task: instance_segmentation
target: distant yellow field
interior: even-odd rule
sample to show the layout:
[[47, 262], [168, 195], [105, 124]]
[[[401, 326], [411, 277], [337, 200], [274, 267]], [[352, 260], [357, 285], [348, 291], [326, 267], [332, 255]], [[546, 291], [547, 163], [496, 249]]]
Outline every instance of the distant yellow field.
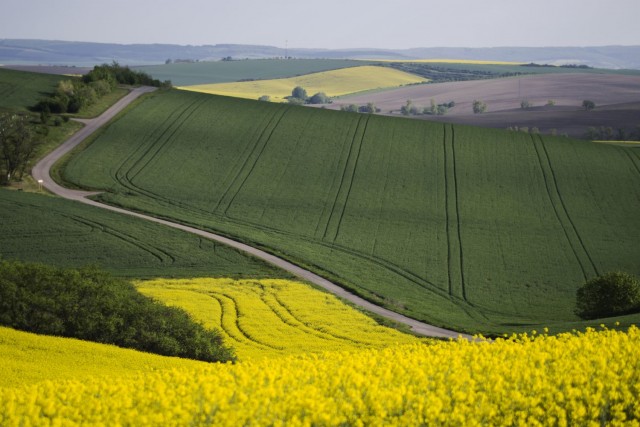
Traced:
[[370, 318], [343, 303], [332, 295], [316, 290], [306, 284], [285, 280], [184, 279], [180, 280], [168, 280], [161, 279], [135, 283], [141, 293], [159, 300], [168, 305], [181, 307], [207, 327], [220, 330], [227, 345], [233, 347], [240, 361], [256, 358], [339, 350], [351, 350], [365, 348], [381, 348], [396, 344], [420, 342], [417, 338], [380, 325]]
[[272, 102], [286, 102], [285, 97], [290, 96], [293, 89], [297, 86], [305, 88], [309, 96], [322, 91], [328, 96], [332, 97], [370, 90], [394, 87], [425, 82], [429, 80], [415, 75], [386, 67], [374, 66], [361, 66], [304, 75], [290, 78], [242, 82], [187, 86], [180, 87], [178, 89], [251, 99], [257, 99], [264, 95], [270, 96]]
[[486, 60], [477, 60], [443, 59], [425, 59], [403, 60], [380, 60], [376, 59], [371, 61], [388, 62], [399, 62], [422, 63], [441, 63], [464, 64], [487, 65], [519, 65], [526, 64], [523, 62], [498, 61]]
[[80, 380], [102, 376], [113, 376], [126, 377], [135, 373], [154, 372], [159, 370], [177, 368], [201, 368], [207, 366], [207, 363], [190, 360], [145, 353], [133, 350], [120, 348], [112, 345], [101, 344], [73, 339], [32, 334], [0, 326], [0, 358], [2, 362], [0, 370], [0, 387], [13, 387], [31, 384], [46, 380], [64, 380], [73, 379]]

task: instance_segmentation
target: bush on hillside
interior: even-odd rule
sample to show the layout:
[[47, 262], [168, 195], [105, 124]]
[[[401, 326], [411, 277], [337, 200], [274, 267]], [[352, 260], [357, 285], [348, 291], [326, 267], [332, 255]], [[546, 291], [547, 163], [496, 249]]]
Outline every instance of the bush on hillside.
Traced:
[[114, 278], [107, 273], [93, 267], [80, 269], [61, 269], [45, 265], [0, 261], [0, 325], [35, 333], [75, 338], [165, 355], [188, 358], [210, 362], [234, 360], [233, 352], [223, 345], [221, 337], [216, 331], [208, 330], [191, 320], [187, 313], [178, 308], [168, 307], [142, 295], [128, 282]]
[[620, 272], [613, 272], [595, 278], [585, 283], [577, 292], [577, 299], [576, 314], [585, 319], [592, 319], [615, 316], [640, 312], [640, 283], [636, 278], [629, 274]]

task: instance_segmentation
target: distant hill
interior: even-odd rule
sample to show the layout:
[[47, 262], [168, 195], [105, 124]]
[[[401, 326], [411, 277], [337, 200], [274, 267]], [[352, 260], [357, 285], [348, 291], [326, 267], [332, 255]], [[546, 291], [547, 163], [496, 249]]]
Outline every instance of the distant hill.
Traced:
[[61, 64], [81, 66], [89, 66], [100, 63], [115, 61], [130, 65], [144, 65], [164, 63], [167, 59], [200, 61], [207, 60], [217, 60], [229, 57], [234, 59], [283, 57], [308, 58], [396, 59], [442, 58], [447, 59], [466, 59], [547, 63], [557, 65], [570, 63], [602, 68], [621, 68], [640, 69], [640, 46], [566, 47], [546, 47], [540, 48], [520, 47], [472, 48], [418, 48], [398, 50], [372, 49], [316, 49], [284, 48], [269, 46], [229, 44], [205, 45], [200, 46], [163, 44], [117, 44], [42, 40], [0, 39], [0, 64]]

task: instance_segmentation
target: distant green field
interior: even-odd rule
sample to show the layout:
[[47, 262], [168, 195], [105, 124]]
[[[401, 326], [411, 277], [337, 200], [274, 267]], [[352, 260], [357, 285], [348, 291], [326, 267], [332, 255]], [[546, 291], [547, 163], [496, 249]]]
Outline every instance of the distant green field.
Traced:
[[54, 90], [59, 81], [65, 79], [62, 76], [11, 70], [0, 67], [0, 110], [7, 109], [12, 109], [25, 110], [29, 107], [34, 105], [43, 97]]
[[324, 59], [297, 59], [293, 60], [275, 59], [257, 59], [253, 60], [219, 61], [188, 63], [176, 63], [161, 65], [136, 67], [162, 81], [171, 80], [174, 86], [183, 86], [201, 84], [233, 82], [247, 80], [258, 80], [291, 77], [312, 73], [356, 66], [367, 65], [366, 61]]
[[9, 260], [16, 259], [24, 261], [45, 263], [62, 267], [79, 267], [87, 265], [98, 265], [118, 276], [144, 278], [167, 277], [283, 277], [283, 273], [255, 259], [250, 258], [231, 248], [170, 228], [70, 201], [36, 194], [5, 190], [0, 190], [0, 257]]
[[501, 332], [547, 326], [557, 329], [577, 327], [579, 319], [573, 314], [576, 289], [588, 278], [614, 269], [640, 274], [640, 151], [573, 140], [395, 118], [305, 108], [176, 91], [154, 94], [105, 130], [94, 143], [70, 162], [64, 176], [74, 184], [106, 190], [105, 201], [230, 234], [266, 247], [327, 276], [367, 298], [408, 315], [440, 325], [471, 331]]

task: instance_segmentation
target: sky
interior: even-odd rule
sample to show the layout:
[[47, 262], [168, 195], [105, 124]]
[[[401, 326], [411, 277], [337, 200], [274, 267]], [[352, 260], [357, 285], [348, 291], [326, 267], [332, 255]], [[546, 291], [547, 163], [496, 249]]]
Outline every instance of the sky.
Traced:
[[368, 48], [399, 49], [425, 47], [577, 46], [640, 45], [640, 0], [332, 0], [158, 0], [150, 1], [128, 0], [4, 0], [0, 17], [0, 39], [16, 38], [117, 43], [162, 43], [188, 45], [241, 44], [337, 49], [359, 47]]

